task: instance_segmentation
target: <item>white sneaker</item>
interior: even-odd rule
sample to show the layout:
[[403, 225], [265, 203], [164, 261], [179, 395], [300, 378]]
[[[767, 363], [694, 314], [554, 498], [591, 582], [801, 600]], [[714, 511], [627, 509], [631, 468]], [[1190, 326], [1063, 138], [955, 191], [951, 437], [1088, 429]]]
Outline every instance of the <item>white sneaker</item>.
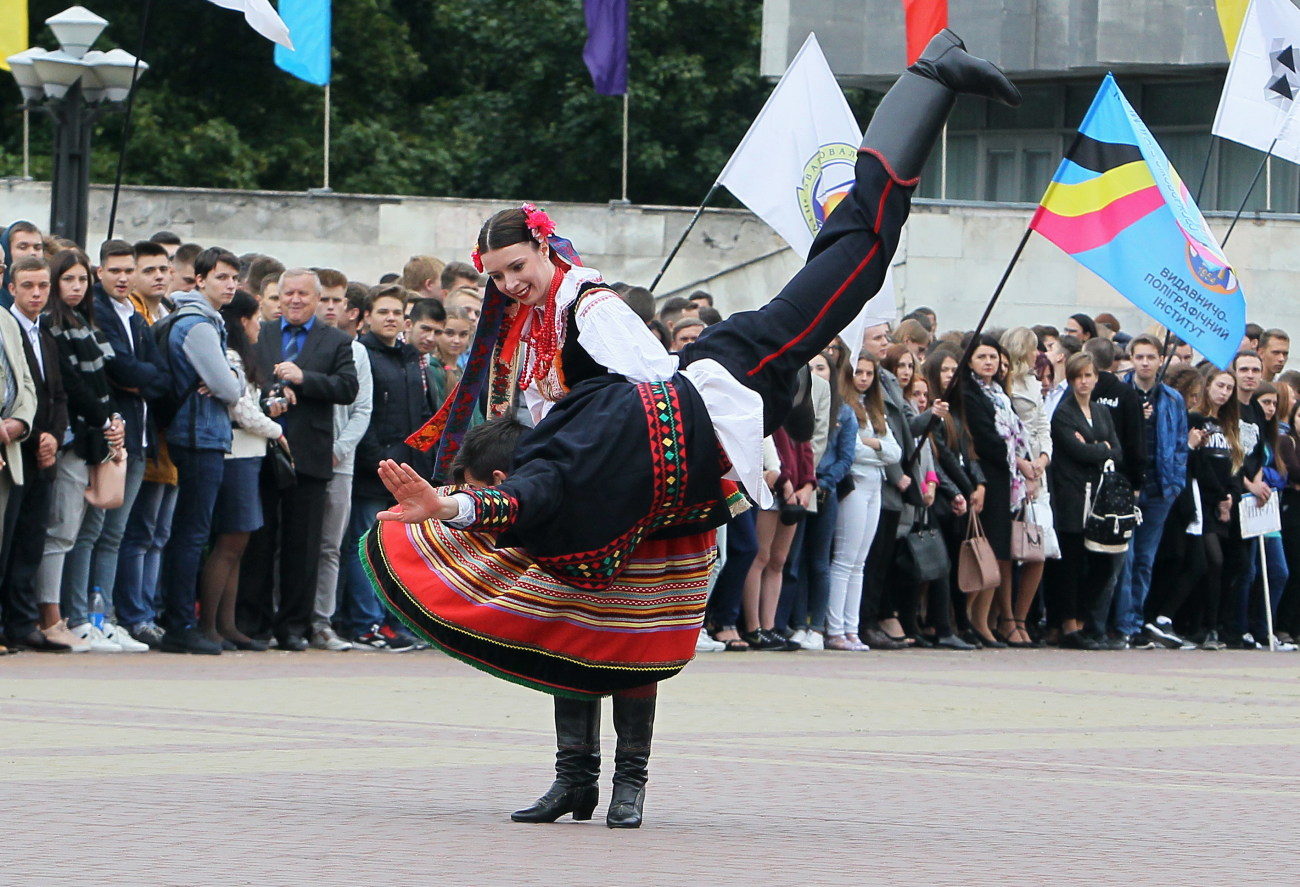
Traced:
[[789, 637], [789, 641], [799, 644], [802, 649], [808, 633], [807, 629], [803, 628], [798, 628]]
[[807, 650], [819, 651], [825, 649], [823, 634], [815, 630], [807, 629], [801, 645], [802, 649]]
[[75, 635], [90, 645], [91, 652], [119, 653], [123, 650], [120, 645], [107, 639], [102, 631], [91, 623], [87, 622], [76, 626], [71, 626], [69, 630]]
[[1297, 645], [1294, 643], [1285, 642], [1278, 640], [1276, 636], [1273, 636], [1272, 640], [1276, 651], [1281, 652], [1293, 652], [1298, 649]]
[[710, 637], [706, 630], [701, 628], [695, 649], [697, 653], [704, 652], [719, 652], [726, 649], [726, 644]]
[[135, 640], [127, 631], [114, 623], [106, 621], [102, 630], [102, 635], [105, 640], [118, 646], [121, 652], [136, 653], [148, 652], [148, 645]]
[[311, 642], [313, 648], [337, 652], [345, 651], [353, 649], [353, 644], [340, 638], [330, 626], [313, 631]]

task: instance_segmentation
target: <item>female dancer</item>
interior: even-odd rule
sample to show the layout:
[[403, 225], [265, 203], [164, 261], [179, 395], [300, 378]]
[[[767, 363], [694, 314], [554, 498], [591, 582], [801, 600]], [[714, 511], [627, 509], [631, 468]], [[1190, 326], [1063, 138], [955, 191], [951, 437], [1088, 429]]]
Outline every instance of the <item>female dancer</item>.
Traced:
[[[617, 744], [613, 799], [606, 822], [612, 827], [639, 827], [655, 705], [654, 681], [677, 673], [695, 652], [712, 546], [712, 529], [729, 513], [724, 473], [767, 501], [761, 481], [761, 439], [781, 425], [789, 411], [798, 370], [852, 320], [878, 289], [908, 209], [911, 191], [959, 91], [1018, 104], [1018, 92], [994, 66], [967, 55], [955, 35], [944, 31], [883, 99], [863, 140], [854, 189], [828, 220], [812, 246], [809, 263], [768, 306], [712, 326], [674, 358], [663, 351], [628, 307], [556, 237], [550, 219], [530, 206], [492, 216], [480, 233], [477, 256], [490, 281], [470, 359], [457, 393], [412, 444], [440, 443], [439, 466], [451, 460], [481, 393], [492, 416], [508, 413], [516, 385], [538, 425], [519, 442], [512, 475], [495, 487], [440, 496], [414, 473], [385, 462], [380, 473], [400, 503], [366, 539], [366, 561], [382, 598], [409, 624], [444, 649], [480, 667], [556, 695], [557, 779], [550, 791], [514, 819], [549, 822], [566, 813], [588, 818], [595, 803], [600, 696], [613, 694]], [[497, 551], [480, 546], [473, 556], [503, 568], [466, 577], [461, 571], [481, 534], [492, 534]], [[448, 527], [479, 531], [451, 536]]]

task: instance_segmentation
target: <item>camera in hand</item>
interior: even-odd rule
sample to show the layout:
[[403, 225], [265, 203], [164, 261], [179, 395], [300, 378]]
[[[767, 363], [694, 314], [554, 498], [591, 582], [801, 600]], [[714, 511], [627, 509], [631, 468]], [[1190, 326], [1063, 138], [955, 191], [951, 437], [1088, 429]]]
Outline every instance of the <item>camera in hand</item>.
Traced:
[[267, 396], [263, 398], [262, 403], [263, 409], [268, 412], [276, 405], [287, 408], [289, 406], [289, 402], [285, 392], [285, 386], [283, 382], [278, 382], [268, 389]]

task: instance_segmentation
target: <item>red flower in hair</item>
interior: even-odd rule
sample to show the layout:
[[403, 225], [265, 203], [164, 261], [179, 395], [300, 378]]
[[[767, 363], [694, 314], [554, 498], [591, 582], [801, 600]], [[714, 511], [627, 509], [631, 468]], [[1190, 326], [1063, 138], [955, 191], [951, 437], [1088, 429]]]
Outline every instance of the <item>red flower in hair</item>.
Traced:
[[479, 273], [484, 273], [484, 268], [477, 243], [471, 253], [471, 259], [472, 263]]
[[540, 242], [544, 242], [546, 238], [555, 232], [557, 226], [544, 210], [538, 209], [534, 204], [522, 204], [521, 209], [525, 214], [526, 225], [532, 231], [534, 239]]

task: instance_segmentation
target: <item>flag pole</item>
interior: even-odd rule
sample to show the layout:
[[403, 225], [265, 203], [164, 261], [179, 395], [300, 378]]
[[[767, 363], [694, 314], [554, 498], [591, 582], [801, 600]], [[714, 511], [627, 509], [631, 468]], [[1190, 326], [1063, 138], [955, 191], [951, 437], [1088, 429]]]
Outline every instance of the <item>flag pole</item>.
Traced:
[[1221, 248], [1225, 246], [1243, 213], [1251, 195], [1265, 168], [1280, 137], [1279, 134], [1272, 142], [1263, 160], [1257, 169], [1255, 174], [1228, 229], [1220, 243]]
[[152, 0], [144, 0], [142, 11], [139, 45], [132, 71], [132, 82], [127, 98], [122, 138], [116, 170], [107, 229], [107, 239], [113, 239], [127, 150], [132, 126], [134, 101], [138, 86], [139, 70], [142, 56], [146, 50], [146, 41], [148, 24]]
[[22, 113], [22, 125], [23, 129], [22, 144], [23, 157], [22, 164], [22, 175], [23, 179], [30, 179], [30, 110], [24, 105]]
[[940, 199], [947, 200], [948, 161], [948, 125], [946, 120], [942, 129], [941, 142]]
[[1031, 235], [1033, 228], [1027, 227], [1012, 256], [992, 296], [988, 302], [981, 317], [972, 333], [963, 354], [956, 373], [944, 392], [943, 401], [950, 402], [962, 376], [962, 368], [967, 366], [978, 344], [979, 338], [1001, 294]]
[[1203, 190], [1208, 177], [1208, 172], [1215, 142], [1215, 137], [1212, 132], [1207, 148], [1195, 199], [1199, 207]]
[[697, 209], [683, 232], [661, 267], [648, 289], [653, 293], [667, 269], [678, 253], [690, 233], [718, 188], [719, 184], [715, 181], [707, 193], [704, 199]]
[[628, 171], [629, 149], [629, 109], [630, 103], [629, 92], [625, 89], [623, 96], [622, 137], [622, 164], [621, 187], [621, 199], [624, 204], [628, 203]]
[[331, 130], [331, 116], [332, 112], [330, 83], [328, 81], [324, 86], [324, 121], [323, 144], [323, 183], [322, 190], [330, 191], [330, 152]]

